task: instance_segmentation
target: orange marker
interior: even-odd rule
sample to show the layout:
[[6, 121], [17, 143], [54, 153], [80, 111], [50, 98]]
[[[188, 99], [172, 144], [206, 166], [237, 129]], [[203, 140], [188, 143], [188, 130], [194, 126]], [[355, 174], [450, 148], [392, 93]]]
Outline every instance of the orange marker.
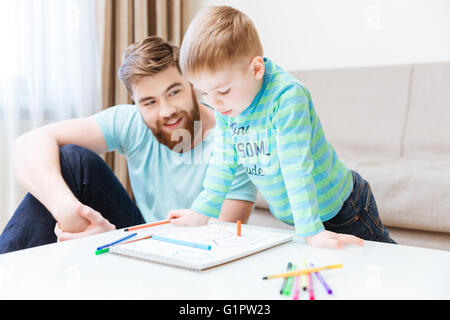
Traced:
[[146, 228], [159, 225], [164, 224], [170, 223], [170, 219], [166, 219], [168, 220], [163, 220], [152, 223], [141, 225], [124, 229], [124, 231], [130, 231], [139, 229]]
[[241, 220], [237, 220], [237, 236], [241, 236]]
[[151, 235], [149, 235], [138, 239], [132, 240], [121, 244], [126, 244], [142, 240], [149, 239], [153, 236]]
[[[111, 246], [95, 251], [96, 255], [98, 255], [100, 254], [109, 252], [109, 250]], [[121, 244], [125, 244], [133, 242], [142, 240], [151, 238], [152, 236], [153, 235], [149, 235], [138, 239], [133, 240], [123, 243], [118, 243]]]

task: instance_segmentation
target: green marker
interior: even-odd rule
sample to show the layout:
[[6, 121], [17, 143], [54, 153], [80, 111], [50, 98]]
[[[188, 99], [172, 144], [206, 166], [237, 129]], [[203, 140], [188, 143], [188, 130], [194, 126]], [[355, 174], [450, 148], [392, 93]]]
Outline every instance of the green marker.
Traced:
[[[280, 294], [283, 294], [285, 286], [286, 286], [287, 280], [289, 278], [285, 277], [283, 280], [282, 285], [280, 290]], [[287, 265], [287, 271], [290, 271], [292, 266], [292, 264], [290, 261]]]
[[105, 248], [97, 250], [96, 250], [95, 254], [97, 255], [109, 252], [109, 248]]
[[[291, 294], [291, 291], [294, 279], [295, 279], [294, 275], [293, 277], [287, 277], [286, 284], [283, 290], [283, 293], [281, 294], [288, 296]], [[295, 270], [297, 269], [296, 265], [292, 265], [290, 269], [291, 270]]]

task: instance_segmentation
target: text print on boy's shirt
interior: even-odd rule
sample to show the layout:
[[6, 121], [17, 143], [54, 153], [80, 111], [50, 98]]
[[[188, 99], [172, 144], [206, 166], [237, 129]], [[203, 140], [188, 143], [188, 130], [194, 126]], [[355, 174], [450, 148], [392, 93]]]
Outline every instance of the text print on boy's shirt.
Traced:
[[229, 127], [231, 132], [231, 135], [234, 139], [234, 146], [238, 154], [240, 160], [249, 175], [264, 176], [266, 171], [260, 166], [269, 164], [270, 160], [269, 156], [270, 156], [267, 131], [252, 132], [250, 125], [245, 126], [238, 126], [237, 122], [232, 122]]

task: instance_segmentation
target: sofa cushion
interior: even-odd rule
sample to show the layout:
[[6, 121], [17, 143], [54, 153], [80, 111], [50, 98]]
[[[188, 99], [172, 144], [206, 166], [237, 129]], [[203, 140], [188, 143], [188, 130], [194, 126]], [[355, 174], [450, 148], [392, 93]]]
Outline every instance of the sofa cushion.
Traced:
[[[445, 63], [419, 64], [413, 66], [410, 104], [405, 132], [404, 147], [404, 157], [409, 158], [433, 159], [438, 158], [450, 159], [450, 62]], [[443, 167], [448, 169], [450, 162]]]
[[292, 72], [309, 90], [327, 138], [339, 154], [365, 154], [369, 159], [372, 155], [378, 157], [380, 153], [388, 157], [400, 157], [401, 143], [407, 108], [409, 80], [411, 69], [410, 65], [396, 66], [370, 67], [326, 70], [308, 70], [297, 72]]
[[420, 230], [450, 233], [450, 198], [448, 194], [448, 183], [450, 179], [450, 167], [447, 161], [432, 160], [428, 161], [414, 159], [370, 160], [355, 160], [348, 165], [353, 169], [359, 172], [370, 184], [375, 197], [381, 218], [385, 225]]

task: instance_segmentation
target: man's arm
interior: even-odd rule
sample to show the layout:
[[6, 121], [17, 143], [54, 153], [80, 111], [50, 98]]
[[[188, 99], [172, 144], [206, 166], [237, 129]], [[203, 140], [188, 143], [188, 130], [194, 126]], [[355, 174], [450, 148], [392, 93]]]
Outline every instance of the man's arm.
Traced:
[[76, 208], [79, 203], [65, 182], [61, 174], [59, 158], [59, 148], [67, 144], [75, 144], [91, 150], [99, 154], [107, 152], [107, 146], [103, 135], [95, 119], [89, 117], [63, 121], [47, 125], [24, 134], [16, 139], [13, 145], [12, 154], [14, 168], [17, 179], [21, 185], [44, 205], [52, 214], [64, 231], [75, 232], [83, 231], [88, 226], [88, 221], [76, 213]]

